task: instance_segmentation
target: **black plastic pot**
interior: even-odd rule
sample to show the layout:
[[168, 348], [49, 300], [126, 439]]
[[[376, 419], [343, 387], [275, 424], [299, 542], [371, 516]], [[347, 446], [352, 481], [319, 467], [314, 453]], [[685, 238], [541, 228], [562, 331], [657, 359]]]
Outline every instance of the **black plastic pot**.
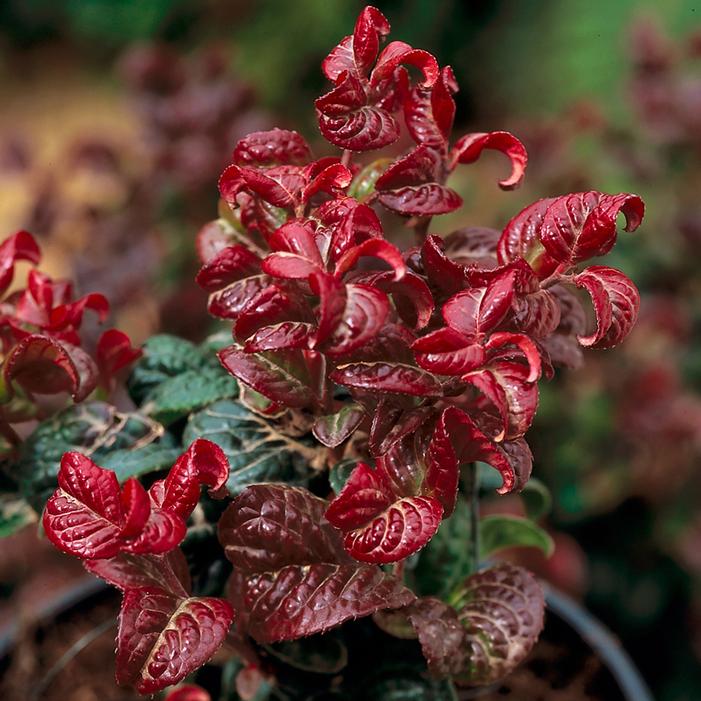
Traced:
[[[549, 615], [568, 627], [601, 661], [618, 688], [622, 701], [654, 701], [653, 697], [641, 675], [620, 643], [611, 632], [574, 600], [543, 583]], [[58, 594], [39, 609], [35, 620], [48, 623], [80, 606], [88, 606], [106, 595], [109, 588], [98, 579], [87, 578]], [[18, 624], [12, 624], [0, 629], [0, 670], [6, 666], [19, 632]], [[497, 684], [494, 688], [469, 690], [465, 688], [459, 692], [460, 700], [484, 698], [498, 689]], [[618, 701], [612, 697], [610, 701]]]

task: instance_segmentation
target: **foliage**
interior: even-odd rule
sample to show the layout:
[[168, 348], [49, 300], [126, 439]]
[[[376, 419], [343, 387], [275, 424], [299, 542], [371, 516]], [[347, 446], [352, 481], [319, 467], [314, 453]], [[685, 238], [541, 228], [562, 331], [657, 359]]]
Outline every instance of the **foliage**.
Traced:
[[[334, 674], [349, 662], [342, 648], [369, 620], [400, 641], [387, 647], [387, 667], [420, 649], [433, 680], [377, 671], [366, 685], [378, 697], [455, 697], [454, 684], [485, 685], [504, 678], [529, 654], [543, 626], [544, 596], [534, 577], [517, 565], [482, 562], [498, 550], [526, 545], [551, 550], [548, 534], [526, 518], [486, 516], [480, 550], [478, 462], [497, 477], [496, 495], [517, 494], [528, 487], [533, 460], [524, 436], [535, 416], [540, 376], [552, 377], [555, 366], [578, 366], [582, 347], [609, 348], [623, 341], [636, 321], [640, 299], [633, 283], [614, 267], [580, 265], [609, 252], [616, 241], [618, 216], [632, 232], [643, 221], [643, 201], [635, 195], [589, 191], [540, 200], [514, 216], [501, 233], [483, 228], [461, 229], [444, 238], [428, 233], [432, 216], [456, 211], [463, 201], [446, 183], [459, 164], [473, 164], [486, 149], [502, 152], [510, 161], [510, 173], [498, 182], [503, 190], [515, 189], [524, 177], [528, 157], [522, 143], [508, 131], [478, 132], [452, 139], [456, 77], [430, 54], [398, 40], [383, 44], [391, 28], [379, 9], [366, 7], [353, 29], [321, 64], [332, 88], [315, 102], [319, 130], [343, 154], [316, 158], [300, 133], [281, 129], [253, 133], [239, 140], [220, 179], [220, 218], [202, 228], [195, 242], [201, 265], [196, 282], [209, 293], [208, 311], [232, 324], [233, 341], [208, 358], [206, 349], [165, 337], [150, 341], [128, 384], [136, 406], [129, 418], [152, 425], [163, 443], [131, 441], [119, 446], [128, 469], [98, 467], [94, 442], [81, 433], [64, 455], [41, 522], [53, 545], [83, 560], [87, 569], [124, 591], [117, 644], [117, 680], [147, 695], [179, 681], [208, 661], [226, 639], [225, 657], [241, 660], [235, 683], [251, 699], [278, 685], [290, 667], [305, 671], [304, 641], [337, 627]], [[406, 222], [417, 244], [403, 251], [386, 238], [379, 209]], [[394, 160], [357, 156], [396, 143], [404, 129], [416, 145]], [[186, 450], [163, 475], [165, 452], [179, 441]], [[592, 299], [595, 329], [588, 329], [580, 292]], [[206, 698], [206, 693], [183, 686], [169, 698]], [[526, 504], [536, 512], [547, 501], [540, 487]], [[83, 308], [72, 307], [57, 318], [79, 318]], [[337, 683], [347, 687], [360, 681], [350, 673]], [[100, 307], [96, 297], [82, 305]]]

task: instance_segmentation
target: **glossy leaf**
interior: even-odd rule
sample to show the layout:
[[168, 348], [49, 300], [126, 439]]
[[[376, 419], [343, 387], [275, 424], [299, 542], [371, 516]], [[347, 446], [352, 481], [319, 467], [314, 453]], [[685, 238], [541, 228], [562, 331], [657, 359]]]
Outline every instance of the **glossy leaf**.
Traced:
[[471, 684], [486, 684], [499, 680], [515, 669], [526, 657], [533, 647], [543, 626], [544, 606], [543, 591], [532, 575], [522, 568], [505, 563], [472, 575], [466, 580], [459, 593], [460, 605], [457, 616], [466, 630], [470, 647], [469, 663], [460, 678]]
[[8, 384], [15, 382], [28, 392], [42, 394], [53, 394], [63, 392], [69, 392], [75, 402], [83, 401], [95, 388], [98, 380], [98, 369], [91, 357], [81, 348], [45, 335], [33, 334], [28, 336], [15, 346], [5, 360], [3, 367], [4, 380]]
[[121, 608], [117, 644], [117, 680], [119, 684], [133, 685], [139, 693], [149, 694], [176, 683], [206, 662], [222, 644], [234, 616], [233, 610], [228, 602], [222, 599], [189, 597], [182, 598], [155, 587], [126, 590]]
[[297, 132], [275, 128], [269, 131], [251, 132], [237, 143], [233, 153], [233, 161], [236, 165], [243, 166], [303, 165], [311, 158], [311, 152], [309, 146], [301, 135]]
[[[111, 405], [101, 402], [88, 402], [65, 409], [38, 425], [22, 444], [18, 469], [22, 493], [37, 511], [41, 512], [46, 501], [56, 488], [58, 470], [62, 455], [67, 452], [77, 451], [90, 456], [96, 461], [102, 463], [105, 458], [121, 451], [139, 451], [149, 446], [169, 448], [163, 439], [165, 431], [160, 424], [138, 413], [119, 412]], [[121, 480], [140, 474], [141, 465], [134, 466], [137, 471], [130, 472], [126, 469], [129, 460], [120, 465], [119, 472]]]
[[[306, 491], [282, 485], [257, 485], [246, 489], [228, 508], [219, 523], [219, 536], [227, 556], [235, 566], [230, 585], [230, 595], [235, 607], [243, 612], [245, 629], [260, 643], [287, 640], [327, 630], [349, 619], [367, 615], [384, 608], [396, 608], [411, 602], [414, 597], [398, 581], [375, 566], [356, 563], [343, 549], [340, 534], [322, 518], [327, 503]], [[282, 600], [288, 601], [283, 610], [278, 609]]]
[[505, 549], [524, 547], [532, 547], [540, 549], [548, 557], [553, 554], [554, 544], [552, 538], [545, 531], [532, 521], [528, 519], [510, 515], [487, 515], [480, 520], [480, 560], [485, 560], [495, 553]]
[[589, 335], [579, 335], [578, 340], [585, 347], [610, 348], [621, 342], [629, 334], [637, 319], [640, 303], [639, 291], [628, 277], [616, 269], [603, 266], [591, 266], [572, 279], [575, 284], [587, 290], [591, 296], [596, 316], [596, 331]]
[[520, 257], [528, 261], [542, 280], [560, 267], [566, 269], [577, 263], [609, 252], [616, 241], [616, 220], [619, 212], [626, 216], [626, 231], [634, 231], [642, 221], [645, 207], [638, 196], [629, 194], [609, 195], [594, 191], [541, 200], [527, 207], [507, 224], [498, 245], [498, 257], [501, 264], [508, 263]]
[[413, 396], [441, 396], [442, 388], [439, 381], [431, 374], [421, 369], [398, 363], [372, 362], [364, 363], [352, 363], [340, 366], [331, 373], [331, 379], [341, 385], [362, 390], [405, 394]]
[[169, 692], [165, 698], [165, 701], [211, 701], [211, 698], [208, 692], [202, 688], [191, 684], [185, 684]]
[[279, 402], [290, 407], [304, 407], [314, 403], [315, 397], [304, 367], [295, 357], [284, 355], [282, 351], [275, 354], [247, 354], [235, 346], [231, 346], [217, 353], [224, 368], [241, 381], [274, 402]]
[[318, 453], [307, 443], [284, 434], [274, 422], [250, 411], [237, 401], [223, 400], [212, 404], [191, 416], [184, 431], [183, 442], [187, 444], [199, 437], [209, 439], [221, 447], [228, 459], [230, 467], [226, 487], [230, 494], [235, 495], [250, 484], [275, 481], [293, 483], [300, 483], [309, 476], [313, 460]]
[[197, 370], [189, 370], [168, 379], [155, 387], [145, 398], [143, 411], [166, 426], [198, 409], [218, 400], [238, 396], [238, 386], [235, 380], [221, 368], [205, 368]]
[[484, 149], [493, 149], [503, 153], [510, 159], [512, 170], [510, 176], [499, 181], [499, 186], [505, 190], [511, 190], [519, 186], [524, 176], [528, 158], [526, 150], [522, 143], [514, 136], [508, 132], [500, 131], [468, 134], [458, 139], [450, 153], [451, 168], [460, 163], [467, 164], [478, 160]]

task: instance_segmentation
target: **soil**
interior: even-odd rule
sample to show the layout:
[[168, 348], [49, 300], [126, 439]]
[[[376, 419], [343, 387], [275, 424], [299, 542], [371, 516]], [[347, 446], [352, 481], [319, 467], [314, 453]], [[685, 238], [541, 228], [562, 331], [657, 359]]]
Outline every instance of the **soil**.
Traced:
[[[82, 606], [57, 617], [51, 626], [25, 628], [19, 636], [19, 641], [12, 650], [10, 660], [4, 660], [0, 669], [0, 700], [5, 701], [135, 701], [144, 699], [131, 691], [119, 688], [114, 681], [114, 655], [117, 614], [119, 610], [119, 593], [108, 591], [95, 598], [91, 606]], [[60, 660], [63, 655], [86, 636], [97, 636], [71, 660], [61, 666]]]
[[[27, 628], [23, 631], [9, 658], [0, 662], [0, 700], [5, 701], [136, 701], [143, 698], [130, 691], [117, 687], [114, 681], [114, 640], [120, 595], [109, 590], [91, 598], [89, 605], [83, 605], [57, 617], [50, 627]], [[619, 689], [609, 672], [586, 644], [565, 624], [553, 615], [548, 615], [544, 634], [526, 663], [502, 683], [489, 690], [460, 689], [458, 693], [460, 701], [475, 699], [484, 701], [624, 701]], [[60, 664], [60, 658], [81, 640], [92, 634], [95, 638], [66, 664]]]

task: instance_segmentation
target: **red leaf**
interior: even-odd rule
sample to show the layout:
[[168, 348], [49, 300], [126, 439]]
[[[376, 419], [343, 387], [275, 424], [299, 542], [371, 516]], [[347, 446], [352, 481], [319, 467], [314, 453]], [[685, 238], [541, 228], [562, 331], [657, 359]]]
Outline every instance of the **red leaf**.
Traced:
[[199, 262], [204, 265], [212, 260], [224, 249], [234, 244], [235, 242], [231, 229], [227, 223], [221, 219], [210, 222], [203, 226], [198, 232], [196, 236], [195, 243], [196, 250]]
[[87, 457], [75, 452], [63, 454], [58, 475], [58, 488], [46, 505], [43, 517], [43, 526], [49, 540], [59, 549], [84, 559], [105, 558], [114, 556], [120, 551], [122, 543], [121, 538], [125, 520], [119, 485], [115, 473], [97, 466]]
[[444, 240], [444, 250], [449, 259], [463, 266], [471, 265], [483, 269], [493, 269], [496, 265], [496, 249], [500, 235], [499, 231], [485, 227], [478, 227], [474, 226], [456, 230], [447, 235]]
[[336, 82], [343, 72], [349, 72], [359, 77], [366, 75], [372, 66], [377, 56], [379, 50], [380, 40], [389, 34], [390, 26], [387, 20], [381, 12], [372, 6], [366, 6], [357, 19], [353, 35], [345, 37], [322, 62], [322, 69], [325, 76], [332, 82]]
[[157, 587], [178, 596], [187, 597], [191, 587], [190, 575], [186, 559], [181, 550], [177, 548], [164, 555], [136, 555], [122, 552], [109, 558], [84, 561], [84, 566], [87, 571], [101, 578], [122, 591], [147, 587]]
[[415, 330], [419, 330], [425, 327], [430, 321], [434, 308], [433, 296], [423, 279], [408, 269], [403, 277], [397, 281], [391, 271], [366, 273], [354, 278], [355, 281], [373, 286], [391, 295], [396, 309], [403, 322]]
[[262, 169], [243, 167], [231, 165], [224, 170], [219, 180], [219, 189], [222, 196], [226, 201], [233, 205], [237, 204], [237, 195], [241, 192], [248, 192], [259, 197], [273, 206], [288, 209], [294, 208], [299, 202], [301, 191], [305, 184], [301, 168], [297, 166], [285, 165]]
[[408, 186], [380, 192], [377, 200], [387, 208], [393, 211], [406, 216], [431, 216], [449, 213], [459, 208], [462, 204], [462, 198], [453, 190], [434, 181], [413, 186]]
[[437, 80], [430, 90], [419, 86], [413, 88], [404, 104], [404, 113], [407, 129], [416, 143], [440, 149], [446, 146], [452, 129], [455, 113], [455, 103], [452, 96], [459, 90], [451, 67], [447, 66], [441, 70]]
[[228, 246], [220, 251], [206, 263], [202, 267], [196, 277], [196, 281], [199, 286], [208, 291], [218, 290], [234, 282], [260, 273], [261, 267], [261, 262], [259, 257], [245, 246], [239, 244], [232, 246]]
[[205, 663], [222, 644], [234, 617], [233, 609], [226, 600], [213, 598], [179, 597], [154, 586], [125, 591], [120, 613], [117, 643], [117, 683], [133, 685], [140, 694], [150, 694], [176, 683]]
[[142, 356], [142, 350], [133, 346], [128, 335], [116, 329], [109, 329], [102, 333], [97, 343], [96, 358], [101, 378], [105, 380], [111, 377], [120, 370], [134, 362]]
[[[361, 462], [356, 466], [340, 493], [326, 511], [326, 519], [344, 532], [344, 547], [357, 560], [382, 564], [398, 561], [423, 547], [437, 530], [443, 515], [442, 497], [446, 497], [450, 506], [452, 497], [440, 487], [451, 487], [437, 475], [440, 450], [435, 443], [425, 456], [415, 449], [413, 435], [409, 434], [393, 447], [389, 453], [378, 459], [377, 468], [373, 469]], [[424, 487], [427, 471], [433, 470], [431, 492], [436, 492], [435, 496], [425, 491]], [[454, 473], [452, 503], [457, 489], [457, 463], [453, 460], [452, 466]]]
[[325, 168], [312, 179], [303, 191], [302, 196], [303, 202], [307, 202], [315, 195], [319, 193], [325, 193], [334, 196], [341, 194], [352, 182], [353, 175], [349, 169], [340, 163], [335, 162]]
[[315, 403], [315, 396], [302, 365], [294, 355], [289, 355], [299, 351], [284, 351], [262, 354], [250, 354], [243, 352], [238, 346], [231, 346], [218, 352], [219, 359], [224, 368], [242, 382], [274, 402], [280, 403], [291, 408], [303, 408]]
[[5, 360], [3, 371], [6, 386], [15, 381], [26, 391], [41, 394], [70, 393], [74, 401], [79, 402], [86, 398], [97, 385], [98, 371], [94, 362], [86, 352], [78, 347], [51, 337], [37, 334], [27, 336], [13, 348]]
[[416, 340], [412, 346], [414, 351], [417, 364], [431, 372], [444, 375], [458, 375], [480, 367], [487, 357], [481, 344], [477, 343], [451, 328], [445, 327], [428, 334]]
[[308, 319], [311, 311], [306, 307], [304, 298], [291, 289], [289, 294], [278, 285], [273, 284], [264, 289], [251, 298], [237, 317], [234, 326], [234, 336], [243, 341], [263, 327], [285, 321], [299, 321]]
[[229, 473], [229, 465], [227, 457], [219, 446], [207, 439], [196, 439], [178, 459], [169, 472], [165, 480], [155, 483], [152, 489], [157, 496], [158, 506], [185, 519], [191, 514], [199, 500], [201, 484], [208, 486], [211, 493], [215, 492], [226, 483]]
[[434, 215], [446, 213], [458, 208], [462, 203], [462, 199], [453, 191], [443, 185], [444, 174], [443, 158], [440, 152], [425, 145], [420, 145], [408, 154], [394, 162], [376, 182], [375, 189], [379, 193], [378, 200], [386, 207], [401, 214], [412, 215]]
[[528, 261], [542, 280], [559, 267], [563, 270], [592, 257], [603, 255], [610, 251], [616, 240], [616, 218], [620, 212], [626, 216], [626, 231], [634, 231], [642, 221], [644, 210], [643, 201], [637, 195], [623, 194], [613, 196], [593, 191], [542, 200], [530, 205], [510, 221], [503, 231], [498, 248], [499, 261], [503, 264], [521, 257]]
[[574, 284], [587, 290], [591, 296], [596, 316], [596, 331], [589, 335], [577, 335], [579, 342], [585, 347], [610, 348], [621, 342], [629, 334], [637, 319], [640, 302], [639, 292], [631, 280], [619, 270], [605, 266], [591, 266], [573, 278]]
[[500, 324], [510, 310], [514, 295], [515, 272], [506, 269], [502, 274], [497, 275], [485, 286], [462, 291], [450, 298], [444, 305], [442, 309], [443, 318], [448, 326], [468, 338], [477, 340]]
[[464, 267], [449, 259], [443, 251], [444, 243], [440, 237], [433, 235], [428, 235], [421, 249], [421, 256], [425, 273], [432, 285], [445, 294], [451, 295], [465, 288], [467, 284]]
[[233, 161], [236, 165], [243, 166], [304, 165], [311, 156], [310, 148], [302, 136], [297, 132], [275, 128], [269, 131], [254, 132], [250, 133], [238, 142], [233, 153]]
[[439, 69], [436, 59], [427, 51], [416, 49], [401, 41], [392, 41], [384, 48], [378, 59], [370, 78], [370, 83], [373, 88], [377, 88], [385, 81], [392, 79], [397, 68], [401, 65], [412, 65], [421, 71], [424, 79], [420, 85], [424, 88], [431, 88], [439, 77]]
[[123, 524], [119, 535], [126, 538], [137, 536], [143, 531], [151, 512], [150, 502], [148, 494], [141, 484], [134, 478], [129, 478], [124, 484], [121, 495], [121, 499], [123, 510]]
[[340, 277], [353, 268], [361, 257], [375, 257], [384, 261], [394, 269], [394, 280], [398, 281], [403, 278], [406, 272], [406, 266], [401, 253], [397, 247], [382, 239], [373, 238], [365, 241], [347, 250], [345, 254], [341, 256], [336, 264], [334, 276]]
[[36, 265], [39, 263], [41, 253], [39, 247], [34, 238], [29, 232], [22, 230], [5, 239], [0, 246], [0, 294], [4, 294], [12, 281], [14, 273], [14, 265], [19, 260], [24, 260]]
[[210, 295], [208, 303], [208, 312], [214, 316], [226, 319], [236, 319], [252, 300], [269, 286], [271, 282], [271, 277], [261, 274], [245, 278], [230, 284], [226, 287]]
[[244, 352], [249, 353], [285, 349], [308, 348], [314, 337], [314, 327], [310, 324], [304, 322], [288, 321], [260, 328], [244, 343]]
[[241, 623], [247, 632], [261, 643], [290, 639], [325, 631], [350, 619], [368, 615], [380, 609], [402, 607], [415, 598], [400, 582], [377, 567], [356, 562], [343, 550], [341, 534], [323, 519], [326, 502], [307, 491], [283, 485], [267, 484], [248, 487], [229, 506], [219, 522], [219, 536], [227, 557], [235, 566], [230, 584], [230, 595], [237, 610], [241, 611]]
[[360, 80], [349, 73], [334, 89], [316, 100], [315, 104], [317, 109], [320, 130], [325, 139], [338, 147], [355, 151], [377, 150], [392, 143], [399, 138], [399, 127], [396, 120], [387, 110], [370, 103], [365, 88]]
[[459, 463], [479, 461], [489, 464], [500, 472], [503, 482], [497, 492], [503, 494], [521, 490], [530, 477], [532, 466], [532, 454], [523, 438], [498, 444], [484, 434], [467, 413], [455, 407], [450, 407], [444, 416], [445, 426], [451, 437], [456, 454]]
[[436, 377], [422, 369], [399, 363], [383, 362], [359, 362], [342, 365], [331, 373], [330, 379], [338, 384], [362, 390], [405, 394], [413, 396], [442, 396], [441, 384]]
[[509, 132], [495, 131], [495, 132], [467, 134], [458, 140], [451, 151], [449, 159], [451, 171], [458, 163], [467, 164], [477, 161], [484, 150], [489, 149], [498, 150], [506, 155], [511, 160], [512, 172], [508, 178], [499, 181], [499, 186], [505, 190], [511, 190], [519, 186], [524, 176], [528, 158], [526, 150], [522, 143]]

